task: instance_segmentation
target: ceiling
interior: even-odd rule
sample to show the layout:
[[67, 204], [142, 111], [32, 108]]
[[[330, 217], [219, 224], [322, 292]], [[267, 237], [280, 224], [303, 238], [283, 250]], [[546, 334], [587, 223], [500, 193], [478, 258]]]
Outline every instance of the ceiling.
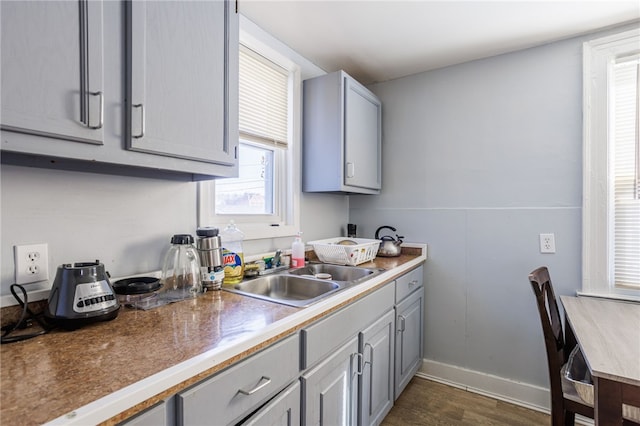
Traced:
[[374, 0], [347, 1], [331, 0], [320, 1], [310, 0], [239, 0], [238, 5], [240, 13], [327, 72], [343, 69], [364, 84], [389, 80], [429, 70], [522, 49], [589, 32], [593, 30], [640, 19], [640, 1], [595, 0], [473, 1], [447, 0], [432, 1]]

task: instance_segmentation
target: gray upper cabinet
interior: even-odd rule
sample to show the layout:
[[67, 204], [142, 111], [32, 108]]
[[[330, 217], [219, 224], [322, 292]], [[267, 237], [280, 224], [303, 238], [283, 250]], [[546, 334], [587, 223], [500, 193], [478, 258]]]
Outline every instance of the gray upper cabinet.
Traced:
[[[237, 67], [230, 67], [228, 57], [231, 53], [227, 46], [231, 22], [233, 5], [227, 2], [213, 1], [184, 2], [170, 1], [134, 1], [129, 3], [130, 69], [128, 88], [130, 92], [131, 103], [127, 105], [129, 121], [127, 140], [127, 149], [230, 166], [235, 163], [235, 148], [237, 144], [237, 133], [233, 134], [226, 124], [232, 118], [237, 121], [237, 104], [230, 105], [230, 98], [227, 87], [231, 72], [237, 73]], [[237, 64], [237, 52], [234, 59]]]
[[237, 175], [236, 147], [238, 142], [238, 77], [239, 19], [233, 1], [144, 1], [53, 0], [41, 2], [0, 1], [2, 20], [2, 145], [2, 163], [85, 171], [188, 180], [198, 180]]
[[303, 138], [303, 192], [324, 192], [378, 194], [381, 188], [381, 103], [375, 95], [343, 71], [339, 71], [304, 81]]
[[85, 0], [81, 1], [1, 1], [1, 59], [2, 63], [1, 82], [1, 124], [3, 130], [97, 144], [103, 144], [103, 11], [102, 2]]

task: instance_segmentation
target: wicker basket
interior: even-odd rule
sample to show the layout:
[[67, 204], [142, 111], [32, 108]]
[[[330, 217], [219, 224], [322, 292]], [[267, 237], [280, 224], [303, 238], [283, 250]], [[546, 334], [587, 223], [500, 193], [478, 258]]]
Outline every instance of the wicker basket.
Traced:
[[[583, 355], [577, 345], [572, 351], [566, 366], [565, 377], [569, 382], [573, 384], [579, 397], [586, 403], [592, 406], [594, 405], [594, 387], [591, 375]], [[623, 403], [622, 412], [624, 418], [632, 420], [636, 422], [640, 422], [640, 408]]]
[[[340, 265], [349, 265], [353, 266], [373, 260], [376, 256], [381, 241], [372, 239], [352, 238], [337, 237], [329, 239], [312, 241], [307, 244], [312, 245], [315, 252], [321, 262]], [[356, 243], [349, 245], [337, 244], [343, 241], [350, 241]]]

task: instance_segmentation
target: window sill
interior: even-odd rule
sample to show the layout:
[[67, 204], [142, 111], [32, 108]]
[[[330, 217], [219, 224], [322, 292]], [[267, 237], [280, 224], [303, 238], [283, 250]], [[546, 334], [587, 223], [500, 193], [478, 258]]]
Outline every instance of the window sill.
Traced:
[[[285, 225], [275, 226], [264, 224], [252, 224], [236, 222], [237, 227], [245, 234], [244, 240], [246, 241], [275, 238], [288, 237], [292, 237], [296, 236], [299, 230], [296, 226], [290, 225]], [[224, 225], [220, 229], [224, 229]]]
[[577, 296], [586, 297], [592, 297], [609, 299], [622, 301], [633, 302], [640, 302], [640, 294], [636, 295], [625, 294], [613, 293], [604, 293], [590, 292], [576, 291]]

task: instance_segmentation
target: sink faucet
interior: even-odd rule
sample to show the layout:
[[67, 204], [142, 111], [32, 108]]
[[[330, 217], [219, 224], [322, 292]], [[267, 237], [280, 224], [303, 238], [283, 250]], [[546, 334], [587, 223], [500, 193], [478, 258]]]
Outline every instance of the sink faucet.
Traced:
[[279, 248], [275, 253], [273, 259], [273, 263], [274, 267], [279, 266], [280, 266], [281, 262], [280, 263], [282, 251]]

